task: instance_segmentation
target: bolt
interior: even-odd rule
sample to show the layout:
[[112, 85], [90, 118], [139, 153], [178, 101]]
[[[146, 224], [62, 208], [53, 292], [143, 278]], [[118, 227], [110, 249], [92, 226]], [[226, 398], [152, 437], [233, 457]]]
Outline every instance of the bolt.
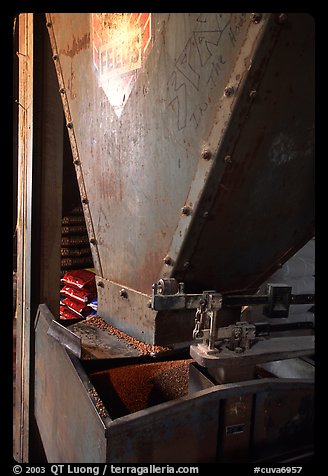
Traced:
[[190, 263], [191, 262], [188, 261], [184, 262], [183, 266], [186, 270], [187, 269], [190, 267]]
[[72, 129], [73, 127], [73, 123], [71, 122], [69, 122], [66, 124], [67, 128]]
[[96, 245], [97, 243], [96, 239], [92, 238], [91, 237], [90, 242], [91, 244]]
[[52, 22], [50, 21], [49, 20], [46, 24], [46, 25], [49, 29], [52, 25]]
[[251, 90], [249, 94], [249, 98], [254, 99], [257, 93], [257, 91], [255, 90]]
[[167, 255], [166, 257], [165, 255], [164, 262], [167, 266], [168, 265], [172, 265], [172, 259], [171, 257]]
[[286, 13], [280, 13], [278, 16], [278, 23], [281, 24], [286, 24], [288, 18]]
[[252, 13], [252, 14], [251, 18], [253, 23], [257, 24], [261, 21], [262, 17], [262, 13]]
[[98, 281], [97, 285], [100, 287], [104, 288], [104, 283], [102, 281]]
[[181, 210], [183, 215], [189, 216], [191, 213], [191, 208], [187, 206], [184, 206]]
[[60, 88], [59, 91], [62, 95], [63, 94], [65, 93], [65, 89], [64, 88]]
[[204, 149], [201, 154], [203, 159], [206, 160], [210, 160], [212, 156], [212, 154], [210, 150], [206, 149]]
[[234, 93], [234, 88], [231, 86], [229, 86], [225, 88], [224, 93], [226, 97], [231, 97]]
[[52, 58], [54, 61], [58, 60], [58, 54], [54, 54], [52, 57]]
[[224, 157], [224, 162], [230, 164], [232, 163], [232, 156], [230, 155], [228, 155]]
[[152, 304], [151, 300], [150, 299], [147, 303], [147, 307], [150, 308], [151, 308]]
[[120, 296], [126, 299], [128, 298], [128, 294], [126, 290], [125, 289], [121, 289], [120, 292]]
[[209, 214], [208, 210], [207, 212], [206, 210], [203, 214], [203, 218], [208, 218]]
[[78, 159], [74, 159], [73, 161], [74, 165], [80, 165], [80, 160]]

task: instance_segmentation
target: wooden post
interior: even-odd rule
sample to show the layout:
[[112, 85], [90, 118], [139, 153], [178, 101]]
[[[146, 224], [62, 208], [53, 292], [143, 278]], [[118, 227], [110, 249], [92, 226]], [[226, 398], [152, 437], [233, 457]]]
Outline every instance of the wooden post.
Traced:
[[35, 425], [33, 412], [34, 394], [34, 322], [39, 303], [46, 303], [55, 316], [59, 316], [60, 241], [61, 237], [62, 183], [63, 129], [63, 115], [55, 69], [52, 61], [51, 50], [45, 24], [45, 14], [24, 13], [19, 15], [19, 29], [18, 54], [19, 60], [18, 175], [17, 266], [17, 299], [16, 376], [13, 457], [20, 462], [29, 462], [34, 439], [31, 430]]

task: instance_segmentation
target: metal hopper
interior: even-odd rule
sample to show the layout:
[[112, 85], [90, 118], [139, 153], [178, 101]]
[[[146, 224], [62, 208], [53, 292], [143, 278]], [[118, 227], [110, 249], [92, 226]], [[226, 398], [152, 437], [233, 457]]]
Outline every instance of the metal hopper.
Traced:
[[47, 15], [47, 23], [67, 124], [98, 284], [99, 315], [108, 322], [146, 343], [163, 345], [191, 340], [194, 323], [194, 310], [155, 310], [151, 308], [152, 285], [162, 279], [173, 278], [183, 283], [187, 292], [198, 293], [210, 288], [222, 293], [252, 293], [314, 234], [314, 95], [314, 62], [313, 51], [314, 31], [313, 18], [304, 14], [286, 14], [206, 13], [52, 13]]

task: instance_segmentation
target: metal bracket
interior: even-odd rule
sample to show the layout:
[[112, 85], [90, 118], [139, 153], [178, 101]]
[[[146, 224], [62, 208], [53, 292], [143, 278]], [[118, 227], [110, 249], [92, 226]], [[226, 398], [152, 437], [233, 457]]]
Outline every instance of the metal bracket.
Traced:
[[264, 305], [263, 313], [267, 316], [273, 318], [288, 317], [290, 304], [313, 304], [315, 301], [314, 294], [303, 294], [297, 295], [291, 294], [291, 286], [283, 284], [267, 283], [267, 294], [255, 294], [251, 295], [243, 294], [236, 294], [224, 295], [216, 291], [205, 291], [201, 294], [187, 294], [183, 291], [185, 287], [184, 283], [179, 283], [174, 278], [162, 279], [157, 283], [153, 284], [152, 289], [151, 309], [158, 311], [166, 310], [193, 309], [200, 308], [201, 302], [204, 298], [204, 294], [211, 294], [214, 308], [219, 301], [222, 308], [252, 305]]
[[219, 310], [223, 308], [250, 305], [257, 305], [264, 304], [263, 313], [270, 318], [288, 317], [290, 304], [310, 304], [314, 302], [314, 294], [298, 295], [291, 295], [292, 287], [284, 284], [267, 284], [267, 294], [263, 295], [256, 294], [252, 295], [223, 295], [215, 291], [205, 291], [201, 294], [185, 294], [184, 289], [184, 283], [178, 283], [174, 278], [162, 279], [157, 283], [153, 284], [152, 291], [151, 308], [157, 311], [166, 310], [196, 309], [195, 320], [195, 326], [193, 332], [193, 339], [202, 341], [202, 345], [207, 348], [207, 352], [217, 352], [214, 341], [218, 340], [226, 345], [227, 349], [239, 353], [249, 350], [256, 341], [257, 330], [255, 325], [244, 322], [238, 322], [230, 326], [217, 328], [216, 317]]
[[[220, 309], [222, 304], [221, 300], [223, 295], [215, 291], [205, 291], [201, 294], [188, 294], [184, 293], [184, 283], [177, 283], [175, 279], [170, 278], [168, 279], [161, 279], [159, 282], [152, 285], [152, 289], [151, 308], [156, 311], [190, 309], [196, 309], [200, 307], [204, 299], [204, 295], [211, 295], [211, 306], [215, 309]], [[171, 289], [177, 290], [177, 292], [171, 295]]]

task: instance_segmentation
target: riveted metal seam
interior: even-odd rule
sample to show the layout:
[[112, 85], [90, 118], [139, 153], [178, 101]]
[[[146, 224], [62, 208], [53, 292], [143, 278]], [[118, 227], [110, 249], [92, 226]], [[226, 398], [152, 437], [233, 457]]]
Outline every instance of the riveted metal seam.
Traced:
[[94, 228], [85, 186], [78, 147], [74, 127], [74, 123], [71, 116], [63, 75], [60, 62], [53, 24], [51, 13], [46, 13], [46, 22], [48, 26], [48, 30], [53, 53], [53, 57], [56, 57], [55, 65], [63, 106], [67, 126], [70, 125], [68, 129], [74, 164], [80, 192], [81, 199], [86, 220], [86, 224], [90, 241], [92, 244], [91, 250], [96, 271], [99, 275], [103, 277], [103, 275], [97, 242], [95, 238]]

